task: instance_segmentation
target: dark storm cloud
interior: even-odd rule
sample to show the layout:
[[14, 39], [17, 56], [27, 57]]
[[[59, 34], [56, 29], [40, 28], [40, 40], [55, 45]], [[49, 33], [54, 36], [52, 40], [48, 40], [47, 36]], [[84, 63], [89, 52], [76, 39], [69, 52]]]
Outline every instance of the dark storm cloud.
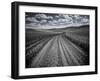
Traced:
[[75, 14], [77, 15], [67, 14], [55, 14], [41, 13], [26, 13], [26, 19], [25, 17], [26, 23], [26, 27], [37, 27], [44, 26], [45, 29], [45, 26], [63, 26], [61, 27], [66, 26], [67, 28], [68, 25], [72, 25], [72, 26], [80, 24], [89, 24], [89, 16], [87, 15], [79, 15]]

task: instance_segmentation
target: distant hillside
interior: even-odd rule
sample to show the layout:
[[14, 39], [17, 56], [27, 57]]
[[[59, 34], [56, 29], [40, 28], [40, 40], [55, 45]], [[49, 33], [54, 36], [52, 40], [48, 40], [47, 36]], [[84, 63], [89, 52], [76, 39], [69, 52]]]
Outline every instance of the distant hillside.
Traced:
[[52, 29], [48, 29], [55, 32], [62, 32], [65, 31], [63, 32], [68, 31], [74, 31], [78, 30], [76, 31], [81, 30], [82, 31], [83, 30], [87, 30], [85, 31], [89, 30], [89, 25], [84, 25], [84, 26], [72, 27], [59, 28], [59, 29], [56, 28]]

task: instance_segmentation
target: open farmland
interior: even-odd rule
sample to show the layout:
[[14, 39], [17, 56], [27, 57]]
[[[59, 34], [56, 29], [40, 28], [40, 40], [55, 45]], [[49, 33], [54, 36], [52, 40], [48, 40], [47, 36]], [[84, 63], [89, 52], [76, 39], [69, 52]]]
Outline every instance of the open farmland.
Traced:
[[89, 26], [87, 25], [79, 27], [58, 28], [60, 29], [26, 29], [26, 68], [44, 67], [49, 67], [72, 66], [89, 65]]

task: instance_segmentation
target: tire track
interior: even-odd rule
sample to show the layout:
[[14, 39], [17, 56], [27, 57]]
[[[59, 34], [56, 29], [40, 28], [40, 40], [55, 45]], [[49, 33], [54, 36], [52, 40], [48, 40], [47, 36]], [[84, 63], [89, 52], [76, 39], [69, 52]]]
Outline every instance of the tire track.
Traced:
[[[71, 66], [74, 65], [74, 62], [73, 59], [67, 50], [65, 46], [65, 43], [63, 41], [61, 41], [62, 48], [64, 52], [65, 57], [67, 60], [69, 66]], [[62, 40], [62, 39], [61, 39]]]
[[39, 51], [42, 51], [40, 50], [44, 47], [42, 46], [46, 46], [44, 45], [46, 44], [50, 41], [49, 40], [53, 39], [51, 38], [52, 39], [47, 39], [39, 44], [37, 46], [33, 47], [29, 50], [28, 51], [26, 55], [26, 64], [27, 66], [25, 67], [31, 67], [31, 64], [35, 57], [38, 55]]
[[43, 57], [49, 52], [54, 41], [54, 38], [53, 38], [47, 42], [48, 43], [43, 46], [43, 47], [34, 59], [31, 64], [31, 67], [40, 67], [40, 65], [42, 61], [43, 59], [44, 61]]
[[61, 61], [62, 59], [63, 66], [68, 66], [68, 63], [66, 58], [65, 57], [64, 52], [62, 47], [60, 37], [61, 37], [60, 35], [58, 43], [58, 47], [60, 51], [59, 50], [61, 57]]
[[63, 40], [65, 43], [66, 44], [62, 44], [66, 47], [67, 50], [74, 60], [76, 65], [80, 65], [83, 64], [83, 59], [82, 61], [81, 53], [79, 52], [80, 51], [75, 48], [75, 46], [74, 48], [70, 42], [69, 44], [69, 42], [66, 38], [66, 42], [63, 38]]
[[44, 67], [44, 66], [49, 67], [53, 67], [57, 66], [58, 62], [57, 48], [57, 41], [56, 43], [57, 39], [58, 36], [55, 36], [51, 46], [49, 49], [50, 50], [46, 52], [48, 53], [43, 57], [44, 61], [43, 59], [40, 65]]

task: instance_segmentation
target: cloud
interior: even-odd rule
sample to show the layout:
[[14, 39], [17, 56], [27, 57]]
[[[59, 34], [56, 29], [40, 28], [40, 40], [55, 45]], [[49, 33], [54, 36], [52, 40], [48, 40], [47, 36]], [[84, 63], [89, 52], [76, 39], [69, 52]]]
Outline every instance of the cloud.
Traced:
[[36, 13], [35, 18], [40, 19], [53, 19], [53, 17], [52, 16], [48, 16], [44, 14], [37, 14]]
[[48, 17], [44, 14], [37, 14], [36, 13], [35, 18], [43, 19], [46, 19]]
[[40, 13], [35, 13], [34, 15], [34, 13], [30, 15], [27, 14], [26, 21], [26, 26], [32, 27], [36, 27], [41, 26], [39, 27], [45, 26], [43, 27], [48, 26], [63, 26], [61, 27], [66, 26], [67, 27], [68, 26], [72, 24], [73, 25], [74, 25], [78, 24], [76, 25], [81, 24], [87, 24], [88, 23], [89, 25], [89, 17], [85, 15], [81, 15], [73, 14], [75, 15], [71, 14], [50, 14], [42, 13], [44, 14]]
[[48, 21], [46, 20], [41, 20], [40, 23], [46, 23]]
[[48, 24], [52, 26], [53, 25], [57, 25], [58, 22], [55, 20], [51, 21], [48, 21]]
[[47, 20], [41, 20], [39, 23], [42, 25], [46, 25], [47, 24]]
[[59, 19], [58, 22], [61, 23], [69, 23], [71, 21], [68, 19]]
[[89, 19], [84, 18], [80, 21], [83, 23], [88, 23], [89, 21]]
[[36, 18], [32, 17], [28, 17], [27, 19], [26, 17], [26, 21], [35, 22], [39, 22]]

